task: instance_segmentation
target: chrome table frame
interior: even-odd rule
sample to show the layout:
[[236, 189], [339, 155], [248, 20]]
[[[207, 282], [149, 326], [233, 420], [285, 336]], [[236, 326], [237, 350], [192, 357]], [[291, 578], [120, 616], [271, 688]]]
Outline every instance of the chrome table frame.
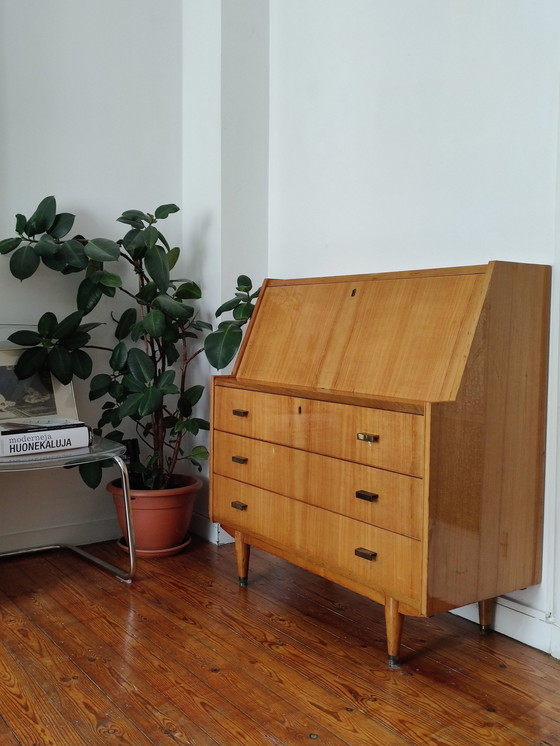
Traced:
[[93, 443], [90, 447], [53, 452], [39, 456], [26, 455], [9, 458], [0, 458], [0, 472], [19, 472], [32, 470], [78, 466], [85, 463], [106, 460], [114, 461], [120, 472], [122, 484], [125, 519], [127, 532], [129, 564], [128, 569], [123, 569], [100, 558], [76, 545], [68, 544], [53, 544], [22, 549], [0, 552], [0, 558], [50, 550], [61, 549], [70, 550], [105, 570], [124, 582], [131, 583], [136, 570], [136, 548], [132, 515], [129, 479], [126, 465], [122, 458], [126, 451], [123, 445], [109, 440], [95, 437]]

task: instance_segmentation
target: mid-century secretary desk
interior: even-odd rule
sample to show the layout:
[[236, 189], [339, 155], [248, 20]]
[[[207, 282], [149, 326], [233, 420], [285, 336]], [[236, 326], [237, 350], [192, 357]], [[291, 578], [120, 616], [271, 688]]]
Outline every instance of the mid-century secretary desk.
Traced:
[[339, 277], [266, 281], [232, 375], [213, 377], [211, 516], [235, 537], [240, 584], [247, 582], [250, 545], [259, 547], [385, 605], [389, 663], [397, 666], [404, 615], [426, 617], [478, 601], [482, 626], [487, 626], [494, 598], [540, 581], [550, 272], [547, 266], [502, 262], [478, 266]]

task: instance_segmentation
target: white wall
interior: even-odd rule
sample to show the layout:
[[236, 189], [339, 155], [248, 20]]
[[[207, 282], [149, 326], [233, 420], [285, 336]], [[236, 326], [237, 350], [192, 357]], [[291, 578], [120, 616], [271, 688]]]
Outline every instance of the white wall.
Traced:
[[[203, 307], [209, 320], [214, 320], [215, 310], [226, 298], [233, 297], [237, 276], [248, 273], [258, 287], [267, 273], [268, 97], [268, 3], [261, 0], [238, 0], [234, 3], [220, 0], [185, 0], [184, 5], [183, 97], [184, 107], [184, 217], [185, 245], [195, 259], [194, 266], [202, 279], [205, 293]], [[212, 541], [227, 542], [231, 538], [208, 518], [207, 493], [208, 465], [204, 465], [202, 476], [205, 487], [197, 500], [192, 530]], [[195, 363], [196, 376], [202, 380], [216, 373], [200, 356]], [[209, 407], [208, 390], [203, 404]]]
[[[71, 0], [0, 0], [0, 234], [4, 237], [12, 234], [16, 212], [31, 213], [43, 196], [55, 194], [61, 210], [83, 214], [75, 229], [88, 235], [123, 235], [115, 220], [125, 208], [152, 210], [160, 203], [182, 202], [182, 129], [181, 0], [166, 0], [164, 7], [150, 0], [99, 0], [90, 3]], [[93, 493], [84, 487], [76, 472], [58, 470], [21, 476], [3, 476], [0, 494], [0, 549], [11, 549], [52, 541], [86, 541], [109, 538], [118, 534], [112, 503], [102, 487]], [[32, 324], [46, 309], [64, 315], [73, 309], [67, 281], [45, 270], [21, 285], [8, 275], [7, 258], [0, 258], [1, 323]], [[98, 411], [87, 400], [87, 385], [77, 386], [79, 414], [96, 422]], [[178, 238], [182, 232], [180, 218], [170, 228]], [[117, 475], [107, 472], [107, 481]]]
[[489, 258], [528, 259], [550, 263], [554, 249], [555, 189], [557, 140], [559, 7], [554, 0], [533, 3], [526, 0], [400, 0], [391, 3], [386, 0], [271, 0], [271, 113], [270, 268], [272, 275], [306, 275], [351, 272], [483, 262]]
[[276, 278], [475, 264], [497, 259], [554, 264], [554, 268], [543, 584], [501, 600], [496, 619], [499, 630], [546, 650], [560, 649], [555, 621], [560, 611], [560, 585], [555, 558], [558, 530], [557, 494], [558, 310], [558, 132], [560, 65], [560, 5], [553, 0], [535, 3], [524, 0], [432, 0], [420, 3], [415, 0], [271, 0], [270, 99], [269, 273]]

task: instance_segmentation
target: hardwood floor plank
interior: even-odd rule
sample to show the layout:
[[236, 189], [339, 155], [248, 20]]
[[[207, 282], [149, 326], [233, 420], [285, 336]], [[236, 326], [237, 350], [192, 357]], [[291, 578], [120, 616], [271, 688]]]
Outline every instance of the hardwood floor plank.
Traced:
[[[316, 715], [325, 720], [324, 692], [321, 692], [320, 706], [315, 710], [315, 717], [302, 720], [301, 713], [290, 701], [290, 697], [282, 698], [271, 688], [266, 688], [249, 674], [246, 657], [239, 652], [238, 639], [230, 634], [230, 640], [221, 648], [221, 652], [232, 651], [234, 655], [220, 657], [217, 647], [216, 624], [212, 624], [211, 649], [207, 646], [209, 625], [212, 620], [205, 611], [195, 613], [190, 603], [188, 612], [173, 610], [177, 596], [175, 587], [171, 592], [165, 588], [160, 579], [152, 585], [149, 578], [144, 577], [135, 590], [146, 599], [146, 606], [141, 607], [142, 623], [148, 626], [150, 641], [160, 646], [163, 651], [173, 643], [176, 660], [192, 669], [196, 665], [196, 675], [203, 678], [226, 699], [236, 690], [236, 699], [243, 701], [245, 712], [261, 718], [268, 730], [279, 731], [280, 742], [287, 738], [289, 743], [297, 743], [301, 740], [307, 741], [311, 736], [320, 738], [324, 743], [334, 744], [349, 743], [328, 730], [335, 719], [328, 723], [321, 723]], [[403, 740], [366, 719], [368, 727], [364, 735], [376, 739], [370, 742], [403, 744]], [[166, 615], [165, 625], [161, 624], [161, 613]], [[339, 709], [346, 712], [342, 702], [337, 702]], [[354, 738], [356, 731], [354, 727], [349, 735]], [[308, 683], [304, 680], [303, 687], [308, 690]], [[160, 633], [159, 629], [164, 627], [166, 633]], [[148, 607], [151, 603], [153, 607], [151, 614]], [[309, 699], [306, 703], [309, 712]]]
[[[253, 550], [248, 589], [239, 589], [232, 546], [215, 547], [195, 538], [187, 553], [163, 559], [140, 560], [137, 578], [130, 587], [68, 552], [54, 552], [0, 561], [0, 743], [9, 746], [79, 746], [83, 743], [185, 744], [234, 746], [274, 744], [288, 746], [314, 741], [331, 746], [475, 745], [560, 746], [560, 666], [558, 661], [498, 634], [480, 638], [476, 626], [449, 613], [430, 620], [406, 619], [403, 668], [393, 672], [386, 667], [383, 609], [378, 605], [263, 552]], [[109, 560], [123, 559], [112, 541], [95, 548]]]
[[[142, 645], [143, 630], [136, 632], [136, 622], [143, 619], [142, 605], [131, 593], [131, 588], [122, 584], [114, 585], [114, 579], [104, 575], [100, 576], [96, 567], [80, 566], [78, 573], [74, 557], [51, 554], [47, 565], [43, 566], [43, 578], [51, 579], [48, 596], [43, 599], [44, 605], [58, 604], [58, 599], [64, 599], [72, 590], [72, 601], [66, 608], [80, 624], [104, 641], [119, 640], [122, 645], [114, 650], [115, 667], [111, 670], [123, 679], [114, 691], [122, 696], [115, 701], [121, 705], [131, 688], [131, 677], [139, 691], [143, 691], [146, 682], [150, 683], [183, 713], [183, 722], [177, 723], [178, 730], [185, 726], [185, 715], [197, 724], [201, 722], [208, 735], [205, 742], [199, 735], [193, 743], [208, 743], [210, 736], [217, 743], [232, 743], [247, 744], [278, 743], [240, 712], [229, 706], [214, 694], [211, 688], [205, 686], [190, 672], [177, 664], [175, 657], [167, 656], [163, 662], [147, 647]], [[97, 579], [109, 581], [112, 593], [108, 594], [95, 585]], [[162, 729], [154, 734], [156, 745], [162, 736]], [[123, 606], [117, 602], [120, 593], [127, 600]], [[40, 614], [34, 621], [39, 625], [45, 624]], [[58, 615], [55, 606], [54, 619]], [[150, 648], [154, 645], [150, 639]]]
[[[550, 657], [528, 648], [534, 660], [544, 662], [557, 677], [541, 676], [539, 664], [518, 666], [515, 659], [508, 659], [509, 665], [504, 664], [503, 657], [488, 656], [488, 652], [499, 635], [480, 637], [477, 626], [458, 617], [447, 614], [440, 641], [430, 631], [438, 626], [437, 620], [406, 620], [425, 633], [417, 648], [429, 647], [423, 658], [423, 663], [436, 656], [438, 671], [448, 670], [454, 681], [444, 709], [455, 718], [459, 717], [457, 692], [477, 690], [477, 698], [464, 703], [471, 709], [478, 710], [475, 728], [489, 719], [497, 721], [496, 729], [506, 721], [515, 722], [514, 732], [504, 731], [505, 742], [513, 742], [516, 737], [523, 743], [534, 736], [535, 718], [529, 718], [525, 725], [524, 714], [532, 712], [546, 694], [546, 690], [553, 693], [558, 682], [559, 666]], [[305, 577], [305, 591], [310, 590], [314, 601], [309, 601], [297, 587], [297, 580], [286, 589], [286, 578], [305, 573], [298, 568], [293, 568], [277, 583], [267, 583], [263, 592], [250, 583], [253, 592], [259, 595], [258, 609], [264, 613], [268, 599], [284, 600], [289, 591], [288, 605], [291, 613], [299, 613], [308, 625], [310, 619], [317, 620], [320, 633], [328, 632], [345, 641], [342, 651], [329, 643], [330, 652], [345, 658], [352, 653], [347, 641], [352, 628], [343, 614], [351, 608], [358, 633], [357, 641], [365, 653], [358, 649], [351, 662], [356, 669], [365, 667], [369, 651], [370, 629], [376, 635], [383, 626], [382, 608], [355, 594], [309, 573]], [[422, 699], [432, 717], [445, 717], [444, 713], [434, 713], [442, 697], [432, 698], [424, 680], [418, 683], [424, 695], [416, 691], [415, 699], [419, 706]], [[557, 744], [557, 738], [554, 734], [555, 722], [549, 722], [541, 715], [539, 726], [551, 743]], [[461, 716], [461, 727], [466, 734], [470, 733], [473, 724], [468, 724], [466, 718], [474, 719], [463, 712]], [[403, 670], [414, 671], [410, 664], [418, 654], [412, 646], [408, 664], [403, 664]], [[477, 675], [477, 685], [473, 685], [469, 672], [474, 665]], [[512, 704], [511, 688], [517, 689], [517, 696]], [[378, 676], [378, 671], [374, 666], [367, 675]], [[459, 667], [457, 657], [463, 653], [463, 666]], [[361, 602], [364, 616], [356, 615]], [[450, 624], [458, 627], [457, 633], [451, 633]], [[510, 641], [502, 637], [500, 643], [507, 645]], [[347, 605], [339, 600], [348, 595]], [[329, 598], [329, 594], [336, 594], [336, 602]], [[315, 645], [312, 637], [307, 639], [308, 644]], [[358, 604], [351, 603], [353, 595], [357, 598]], [[526, 647], [515, 644], [515, 650]], [[326, 605], [318, 606], [317, 598]], [[312, 592], [317, 585], [321, 590]], [[273, 564], [280, 561], [273, 557]]]
[[[434, 732], [437, 723], [432, 719], [423, 718], [422, 712], [416, 707], [410, 709], [408, 722], [406, 716], [406, 707], [401, 696], [389, 702], [381, 696], [370, 695], [369, 699], [376, 702], [376, 706], [382, 714], [382, 718], [386, 719], [385, 726], [393, 728], [397, 725], [401, 734], [414, 738], [416, 743], [428, 742]], [[243, 619], [240, 623], [240, 628], [245, 630], [247, 635], [248, 619]], [[186, 588], [182, 591], [196, 598], [198, 594]], [[197, 580], [200, 580], [200, 576], [203, 572], [201, 567], [197, 573]], [[173, 588], [174, 596], [181, 592], [178, 588]], [[324, 650], [319, 650], [320, 656], [324, 660]], [[383, 672], [388, 672], [384, 660], [383, 665]], [[302, 653], [296, 653], [296, 657], [302, 659]], [[186, 579], [180, 578], [183, 584], [187, 583]], [[447, 717], [448, 726], [453, 722]], [[507, 733], [509, 741], [513, 738]], [[397, 671], [388, 673], [396, 675]], [[448, 727], [448, 731], [450, 734], [452, 728]], [[229, 606], [230, 614], [233, 605]], [[213, 637], [217, 634], [213, 629]], [[363, 682], [363, 686], [367, 686], [367, 682]], [[280, 645], [288, 644], [281, 641]], [[231, 618], [228, 623], [231, 627]], [[422, 732], [422, 723], [425, 727]], [[309, 678], [309, 672], [305, 675]], [[524, 743], [521, 739], [518, 743]], [[349, 702], [345, 700], [348, 707]], [[480, 725], [480, 721], [476, 724]]]
[[25, 669], [19, 661], [1, 644], [0, 649], [0, 699], [2, 703], [2, 715], [10, 729], [21, 742], [27, 744], [37, 743], [46, 746], [58, 746], [63, 743], [79, 746], [88, 743], [74, 732], [73, 726], [62, 717], [55, 705], [49, 701], [44, 690]]
[[[38, 613], [40, 622], [31, 628], [29, 620], [33, 616], [25, 617], [4, 597], [0, 605], [0, 621], [5, 632], [8, 622], [17, 628], [18, 638], [15, 642], [3, 634], [4, 644], [28, 673], [32, 673], [34, 679], [42, 682], [43, 696], [40, 701], [47, 699], [50, 705], [55, 705], [57, 712], [73, 725], [74, 729], [80, 733], [84, 743], [153, 744], [159, 742], [146, 736], [142, 727], [138, 730], [137, 725], [143, 726], [140, 715], [151, 710], [146, 699], [143, 708], [137, 711], [134, 724], [130, 719], [128, 712], [125, 716], [126, 706], [122, 711], [111, 698], [102, 694], [103, 687], [110, 693], [112, 683], [106, 679], [92, 678], [84, 668], [68, 655], [68, 649], [75, 637], [71, 625], [65, 625], [63, 634], [57, 633], [58, 641], [49, 631], [45, 621], [48, 617], [42, 599], [35, 594], [32, 613]], [[120, 663], [116, 655], [111, 664], [116, 671]], [[84, 644], [83, 629], [79, 632], [80, 646]], [[65, 700], [66, 694], [75, 706], [71, 708]], [[29, 610], [29, 604], [22, 602], [20, 596], [20, 606]], [[83, 722], [83, 718], [75, 717], [85, 713], [87, 722]], [[93, 658], [90, 647], [88, 657]], [[166, 721], [166, 727], [173, 725]]]

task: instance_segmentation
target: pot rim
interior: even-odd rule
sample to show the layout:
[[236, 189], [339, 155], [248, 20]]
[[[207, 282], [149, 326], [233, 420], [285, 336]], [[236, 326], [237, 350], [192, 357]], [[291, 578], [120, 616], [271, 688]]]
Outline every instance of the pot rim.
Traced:
[[[203, 484], [199, 478], [191, 475], [181, 474], [177, 474], [173, 476], [177, 479], [184, 480], [183, 484], [163, 489], [151, 490], [130, 488], [129, 492], [131, 496], [148, 497], [168, 496], [198, 491], [202, 488]], [[115, 496], [122, 496], [123, 492], [120, 478], [115, 478], [106, 484], [106, 490]]]

